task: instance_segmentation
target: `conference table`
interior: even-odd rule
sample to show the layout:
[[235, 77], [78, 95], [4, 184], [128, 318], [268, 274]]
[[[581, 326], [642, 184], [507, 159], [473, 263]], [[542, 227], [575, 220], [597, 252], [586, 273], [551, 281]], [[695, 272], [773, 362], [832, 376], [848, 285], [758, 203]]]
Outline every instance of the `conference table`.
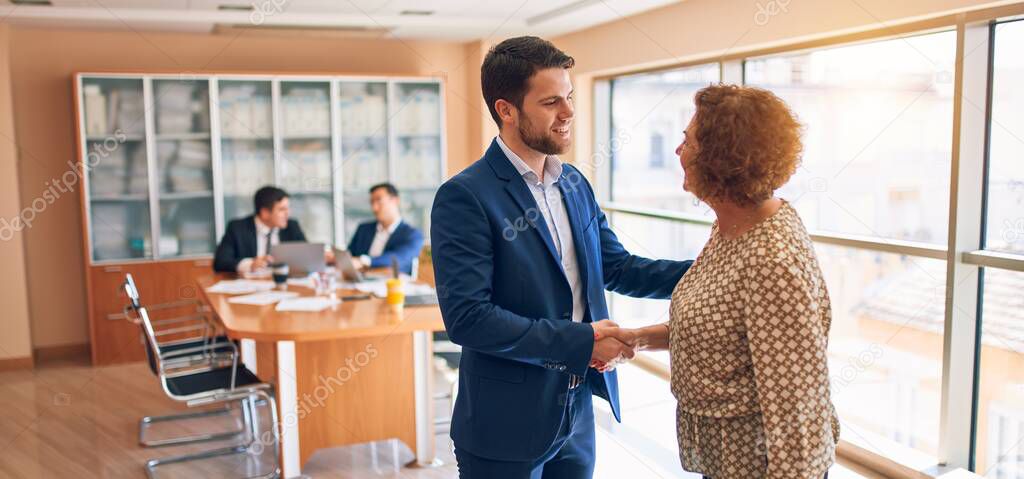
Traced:
[[[274, 384], [279, 411], [281, 442], [279, 457], [283, 478], [299, 476], [303, 465], [318, 449], [398, 438], [414, 451], [416, 464], [427, 467], [435, 461], [431, 383], [433, 332], [445, 330], [438, 305], [408, 306], [398, 312], [379, 298], [348, 300], [319, 312], [277, 312], [274, 305], [231, 304], [229, 295], [206, 292], [207, 288], [224, 279], [235, 279], [235, 275], [215, 274], [196, 279], [201, 297], [230, 338], [240, 340], [241, 361], [262, 380]], [[302, 296], [314, 296], [313, 289], [289, 284], [286, 290], [298, 292]], [[337, 296], [355, 295], [357, 291], [340, 289]]]

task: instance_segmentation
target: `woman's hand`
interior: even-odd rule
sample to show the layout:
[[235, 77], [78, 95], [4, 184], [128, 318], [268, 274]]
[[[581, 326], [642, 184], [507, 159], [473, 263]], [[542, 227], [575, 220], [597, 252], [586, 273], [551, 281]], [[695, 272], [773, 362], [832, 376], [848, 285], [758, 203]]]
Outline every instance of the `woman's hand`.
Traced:
[[[645, 350], [667, 350], [669, 338], [668, 322], [656, 325], [634, 329], [620, 328], [608, 329], [604, 334], [610, 335], [623, 343], [627, 344], [633, 348], [634, 353]], [[590, 365], [602, 373], [610, 371], [629, 360], [621, 357], [608, 362], [593, 360]], [[595, 326], [595, 336], [599, 331]]]

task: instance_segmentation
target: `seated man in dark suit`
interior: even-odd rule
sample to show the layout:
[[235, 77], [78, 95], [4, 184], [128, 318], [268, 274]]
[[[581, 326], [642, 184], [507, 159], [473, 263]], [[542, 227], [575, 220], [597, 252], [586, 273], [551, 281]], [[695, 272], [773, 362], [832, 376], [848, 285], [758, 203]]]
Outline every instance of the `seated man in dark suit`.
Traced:
[[418, 257], [424, 241], [422, 233], [401, 220], [399, 194], [396, 188], [387, 182], [370, 187], [370, 202], [376, 221], [363, 223], [359, 225], [347, 248], [352, 255], [354, 266], [358, 269], [390, 267], [393, 258], [397, 259], [400, 270], [411, 275], [413, 260]]
[[254, 197], [255, 214], [234, 220], [229, 223], [215, 253], [214, 266], [215, 271], [245, 273], [265, 268], [274, 261], [269, 254], [271, 247], [281, 242], [294, 241], [307, 241], [297, 221], [289, 219], [289, 194], [282, 189], [271, 186], [264, 186], [257, 191]]

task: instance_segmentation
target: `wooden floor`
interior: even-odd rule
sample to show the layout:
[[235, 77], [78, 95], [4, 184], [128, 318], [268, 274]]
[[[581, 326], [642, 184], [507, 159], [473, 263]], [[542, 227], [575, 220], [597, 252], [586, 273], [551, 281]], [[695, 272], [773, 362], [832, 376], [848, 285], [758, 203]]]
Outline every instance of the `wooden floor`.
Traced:
[[[150, 459], [210, 449], [212, 443], [162, 448], [143, 448], [138, 445], [138, 418], [147, 415], [157, 415], [188, 410], [163, 396], [158, 383], [144, 364], [92, 368], [84, 360], [49, 363], [34, 370], [0, 373], [0, 478], [145, 478], [143, 463]], [[413, 459], [412, 451], [396, 441], [319, 451], [304, 465], [303, 474], [313, 478], [335, 479], [389, 477], [413, 479], [454, 478], [458, 476], [447, 434], [436, 437], [439, 457], [445, 464], [439, 468], [421, 469], [403, 467]], [[632, 479], [682, 477], [689, 479], [699, 476], [652, 467], [629, 443], [629, 438], [603, 425], [599, 419], [597, 434], [599, 457], [595, 479], [628, 477]], [[189, 465], [176, 465], [163, 467], [158, 477], [242, 477], [264, 471], [272, 459], [269, 453], [262, 456], [238, 456], [213, 459]], [[224, 430], [237, 426], [234, 415], [188, 421], [183, 425], [153, 427], [150, 432], [157, 437], [188, 431], [217, 429]], [[646, 374], [635, 368], [622, 370], [621, 378], [628, 384], [643, 380]], [[836, 479], [865, 477], [836, 465], [832, 472]], [[640, 419], [639, 409], [631, 417]]]

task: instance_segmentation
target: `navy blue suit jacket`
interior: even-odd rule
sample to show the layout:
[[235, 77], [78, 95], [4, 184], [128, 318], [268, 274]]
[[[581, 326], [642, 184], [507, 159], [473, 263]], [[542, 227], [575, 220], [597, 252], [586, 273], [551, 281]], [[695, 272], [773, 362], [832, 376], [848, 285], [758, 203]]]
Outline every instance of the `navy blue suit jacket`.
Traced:
[[[572, 322], [573, 298], [543, 216], [527, 186], [497, 143], [493, 141], [483, 158], [439, 187], [432, 209], [431, 234], [434, 269], [442, 315], [450, 340], [462, 346], [459, 389], [450, 432], [457, 446], [477, 456], [505, 461], [533, 461], [552, 445], [561, 421], [570, 374], [587, 375], [595, 394], [609, 401], [616, 419], [621, 420], [616, 372], [602, 374], [589, 367], [594, 339], [591, 325]], [[557, 184], [561, 191], [570, 222], [587, 309], [583, 320], [588, 323], [609, 317], [604, 290], [636, 297], [667, 298], [692, 262], [653, 260], [631, 255], [616, 238], [597, 202], [590, 184], [577, 169], [566, 163]]]
[[[237, 266], [241, 259], [255, 257], [257, 253], [257, 247], [256, 228], [254, 215], [250, 215], [230, 221], [225, 230], [224, 235], [217, 247], [214, 260], [214, 271], [236, 273]], [[289, 219], [287, 227], [278, 231], [279, 242], [306, 241], [303, 231], [296, 220]]]
[[[411, 273], [413, 260], [419, 256], [424, 240], [422, 233], [417, 229], [402, 221], [391, 235], [385, 245], [384, 252], [379, 256], [371, 257], [371, 268], [390, 267], [393, 256], [397, 258], [401, 272]], [[348, 251], [355, 257], [368, 253], [377, 230], [377, 222], [373, 221], [360, 224], [348, 245]]]

